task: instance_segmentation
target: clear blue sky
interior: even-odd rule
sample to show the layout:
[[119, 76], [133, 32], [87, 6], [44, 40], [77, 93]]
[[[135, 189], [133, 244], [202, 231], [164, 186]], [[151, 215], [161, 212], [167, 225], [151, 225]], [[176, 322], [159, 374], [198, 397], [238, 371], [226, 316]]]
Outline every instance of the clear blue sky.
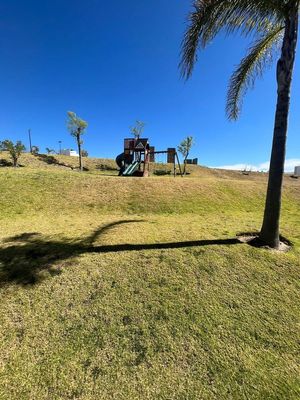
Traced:
[[[187, 0], [112, 0], [108, 2], [103, 0], [2, 0], [0, 7], [0, 113], [0, 140], [7, 138], [27, 142], [27, 129], [32, 128], [33, 142], [43, 150], [47, 147], [58, 148], [58, 141], [62, 140], [64, 148], [76, 148], [75, 143], [66, 130], [66, 112], [70, 109], [89, 122], [89, 127], [84, 139], [84, 146], [91, 156], [115, 157], [122, 149], [123, 138], [129, 135], [129, 128], [137, 118], [146, 122], [145, 134], [158, 149], [175, 146], [187, 135], [195, 136], [197, 144], [190, 156], [199, 157], [201, 164], [215, 166], [238, 164], [261, 164], [269, 159], [273, 126], [276, 92], [274, 68], [268, 71], [263, 80], [257, 82], [256, 88], [247, 95], [240, 120], [235, 123], [227, 122], [224, 111], [226, 88], [231, 71], [243, 55], [247, 47], [247, 41], [238, 37], [219, 37], [200, 57], [193, 78], [185, 84], [180, 78], [178, 68], [180, 45], [191, 1]], [[300, 99], [300, 67], [298, 61], [293, 84], [292, 103], [287, 154], [287, 159], [300, 159]]]

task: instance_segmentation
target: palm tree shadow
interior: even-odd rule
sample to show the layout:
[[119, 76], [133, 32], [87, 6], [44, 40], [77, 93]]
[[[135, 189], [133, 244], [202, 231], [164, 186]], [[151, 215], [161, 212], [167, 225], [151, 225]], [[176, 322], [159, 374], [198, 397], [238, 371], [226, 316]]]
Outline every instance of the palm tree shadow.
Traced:
[[33, 285], [43, 280], [45, 277], [44, 271], [51, 275], [56, 275], [61, 273], [61, 267], [58, 263], [64, 262], [69, 259], [73, 259], [80, 255], [88, 253], [102, 253], [132, 251], [152, 250], [184, 248], [197, 246], [218, 245], [229, 245], [242, 243], [237, 238], [229, 239], [205, 240], [162, 243], [138, 244], [121, 244], [101, 245], [95, 246], [94, 242], [107, 232], [116, 227], [124, 224], [145, 222], [142, 220], [121, 220], [102, 226], [96, 230], [89, 236], [83, 240], [79, 241], [66, 240], [46, 240], [39, 234], [35, 232], [31, 233], [24, 233], [20, 235], [8, 238], [3, 241], [4, 245], [0, 247], [0, 285], [12, 283], [22, 285]]

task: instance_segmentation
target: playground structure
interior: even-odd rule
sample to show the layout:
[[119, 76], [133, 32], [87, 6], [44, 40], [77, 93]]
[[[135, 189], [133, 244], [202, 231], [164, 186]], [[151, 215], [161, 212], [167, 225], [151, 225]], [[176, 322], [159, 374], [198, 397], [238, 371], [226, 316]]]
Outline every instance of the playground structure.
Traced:
[[182, 172], [181, 167], [179, 161], [178, 155], [175, 148], [169, 148], [164, 151], [156, 151], [154, 147], [149, 145], [149, 138], [140, 138], [138, 137], [133, 139], [131, 138], [124, 138], [124, 152], [120, 154], [116, 157], [116, 163], [120, 169], [119, 176], [126, 176], [145, 177], [149, 176], [150, 166], [150, 162], [155, 162], [156, 155], [163, 154], [167, 154], [167, 163], [173, 164], [173, 170], [174, 178], [176, 175], [176, 162], [179, 168], [180, 174], [182, 177]]

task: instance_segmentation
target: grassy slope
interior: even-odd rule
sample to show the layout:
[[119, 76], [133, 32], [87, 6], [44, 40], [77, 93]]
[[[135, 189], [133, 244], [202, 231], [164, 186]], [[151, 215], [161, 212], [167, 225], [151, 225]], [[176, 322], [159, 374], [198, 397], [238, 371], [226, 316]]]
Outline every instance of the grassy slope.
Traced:
[[81, 174], [62, 167], [37, 169], [29, 158], [28, 167], [17, 169], [0, 168], [0, 275], [1, 279], [0, 330], [0, 399], [11, 399], [295, 399], [299, 398], [299, 345], [300, 187], [299, 182], [286, 178], [283, 211], [282, 233], [295, 243], [293, 250], [286, 255], [234, 243], [237, 231], [253, 231], [260, 227], [266, 182], [264, 176], [254, 174], [249, 177], [234, 173], [197, 169], [189, 179], [155, 178], [141, 179], [100, 176], [94, 172]]

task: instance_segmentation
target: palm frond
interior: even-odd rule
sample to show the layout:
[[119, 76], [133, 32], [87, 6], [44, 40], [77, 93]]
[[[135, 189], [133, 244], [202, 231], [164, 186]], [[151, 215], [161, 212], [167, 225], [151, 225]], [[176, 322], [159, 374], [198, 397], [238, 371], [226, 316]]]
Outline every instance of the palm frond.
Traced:
[[272, 63], [275, 48], [279, 49], [279, 44], [282, 38], [284, 28], [280, 25], [275, 27], [257, 40], [251, 48], [245, 58], [241, 62], [236, 71], [232, 74], [227, 95], [227, 99], [226, 112], [229, 119], [237, 120], [237, 119], [241, 109], [243, 97], [248, 89], [254, 86], [255, 79], [261, 76], [266, 67]]
[[189, 24], [184, 36], [181, 49], [181, 60], [180, 65], [181, 75], [187, 79], [191, 76], [194, 66], [197, 60], [197, 51], [199, 47], [204, 48], [211, 42], [218, 33], [222, 30], [228, 33], [232, 33], [238, 31], [245, 35], [261, 32], [268, 30], [270, 25], [276, 25], [284, 20], [284, 9], [282, 5], [282, 0], [195, 0], [193, 7], [195, 8], [189, 15]]

